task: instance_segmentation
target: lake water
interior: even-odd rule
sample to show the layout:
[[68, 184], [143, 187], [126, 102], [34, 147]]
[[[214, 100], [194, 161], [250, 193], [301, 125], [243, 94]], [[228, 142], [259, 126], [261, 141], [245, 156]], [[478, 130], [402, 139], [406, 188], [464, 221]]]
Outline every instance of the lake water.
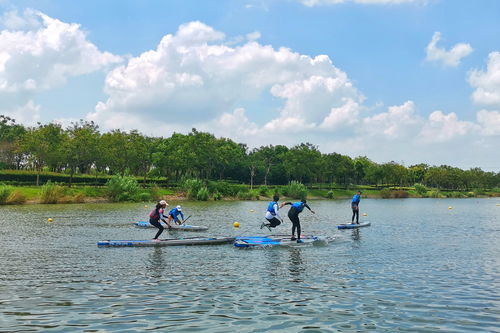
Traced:
[[[301, 215], [303, 233], [336, 237], [329, 245], [293, 248], [239, 249], [231, 245], [142, 248], [97, 248], [96, 241], [107, 239], [151, 239], [157, 230], [133, 228], [130, 222], [146, 219], [150, 209], [141, 204], [44, 205], [0, 206], [0, 332], [131, 332], [155, 330], [173, 332], [351, 332], [358, 331], [389, 332], [500, 332], [500, 205], [500, 198], [490, 199], [412, 199], [390, 200], [365, 199], [361, 201], [361, 220], [370, 220], [373, 226], [356, 231], [336, 229], [336, 224], [350, 220], [350, 204], [348, 200], [310, 202], [310, 207], [318, 213], [314, 216], [306, 209]], [[259, 229], [268, 202], [184, 202], [183, 206], [192, 224], [209, 226], [209, 231], [204, 233], [164, 232], [163, 237], [206, 235], [225, 236], [269, 234]], [[290, 234], [291, 224], [286, 217], [286, 223], [273, 232]], [[234, 220], [241, 223], [239, 230], [232, 227]]]

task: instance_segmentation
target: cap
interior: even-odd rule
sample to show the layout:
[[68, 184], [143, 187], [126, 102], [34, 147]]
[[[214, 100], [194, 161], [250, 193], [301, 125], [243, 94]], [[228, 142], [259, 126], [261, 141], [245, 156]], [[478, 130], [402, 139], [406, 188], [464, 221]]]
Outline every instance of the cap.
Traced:
[[161, 205], [169, 206], [168, 205], [168, 203], [164, 200], [162, 200], [158, 203]]

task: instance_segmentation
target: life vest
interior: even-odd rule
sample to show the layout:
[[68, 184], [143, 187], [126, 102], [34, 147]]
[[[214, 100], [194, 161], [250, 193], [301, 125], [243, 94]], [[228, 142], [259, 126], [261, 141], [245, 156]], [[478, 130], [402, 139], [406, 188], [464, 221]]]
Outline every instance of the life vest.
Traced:
[[160, 218], [160, 210], [163, 210], [160, 208], [156, 209], [156, 208], [150, 213], [149, 217], [155, 220], [159, 220]]
[[267, 210], [269, 212], [274, 216], [276, 215], [276, 213], [274, 209], [274, 205], [278, 203], [275, 201], [273, 201], [269, 203]]
[[301, 202], [297, 202], [293, 204], [292, 203], [292, 207], [294, 207], [297, 213], [298, 213], [302, 212], [304, 208], [304, 204]]

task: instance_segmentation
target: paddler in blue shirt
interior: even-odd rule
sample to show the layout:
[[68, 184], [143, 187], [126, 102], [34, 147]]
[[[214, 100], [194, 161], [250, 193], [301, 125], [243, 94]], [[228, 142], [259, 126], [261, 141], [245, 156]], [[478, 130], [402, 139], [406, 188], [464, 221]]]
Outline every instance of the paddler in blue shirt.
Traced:
[[[314, 215], [315, 213], [307, 204], [305, 199], [303, 199], [299, 202], [293, 203], [289, 202], [285, 202], [282, 206], [287, 205], [291, 205], [291, 207], [288, 213], [288, 216], [292, 222], [292, 235], [291, 240], [297, 240], [297, 244], [298, 243], [304, 242], [300, 239], [301, 235], [301, 229], [299, 217], [298, 215], [303, 211], [304, 207], [308, 208]], [[295, 229], [297, 229], [297, 238], [295, 238]]]
[[361, 197], [362, 192], [358, 190], [357, 194], [354, 195], [352, 199], [351, 205], [353, 213], [352, 217], [352, 221], [351, 224], [354, 224], [354, 219], [356, 216], [356, 224], [359, 224], [359, 204]]
[[268, 205], [268, 207], [265, 216], [266, 220], [270, 223], [264, 223], [264, 221], [260, 227], [262, 229], [265, 225], [271, 232], [271, 228], [275, 228], [283, 222], [283, 218], [281, 216], [279, 212], [279, 208], [281, 208], [278, 203], [279, 199], [279, 195], [275, 194], [273, 197], [273, 201], [271, 201]]
[[[173, 220], [175, 223], [180, 225], [181, 224], [184, 222], [184, 216], [182, 212], [182, 207], [179, 205], [175, 206], [177, 207], [169, 211], [168, 216], [168, 223], [171, 224], [169, 223]], [[178, 217], [180, 215], [182, 219], [182, 222], [180, 221]]]

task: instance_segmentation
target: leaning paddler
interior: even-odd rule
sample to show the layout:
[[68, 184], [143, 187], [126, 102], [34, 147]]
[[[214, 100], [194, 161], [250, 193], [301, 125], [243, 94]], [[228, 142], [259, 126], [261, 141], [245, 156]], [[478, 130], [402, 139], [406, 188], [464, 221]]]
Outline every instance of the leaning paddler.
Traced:
[[[292, 235], [291, 240], [297, 240], [297, 244], [298, 243], [304, 242], [300, 239], [301, 235], [301, 229], [299, 217], [299, 214], [303, 211], [304, 207], [308, 208], [314, 215], [315, 213], [307, 204], [305, 199], [303, 199], [299, 202], [294, 203], [288, 202], [286, 202], [282, 204], [282, 206], [287, 205], [291, 205], [291, 207], [288, 213], [288, 217], [289, 217], [292, 223]], [[295, 231], [297, 228], [297, 238], [295, 238]]]
[[268, 205], [265, 217], [268, 222], [268, 223], [263, 222], [260, 228], [267, 227], [271, 232], [271, 228], [275, 228], [283, 222], [283, 218], [281, 216], [279, 212], [279, 208], [281, 208], [278, 203], [279, 199], [279, 195], [275, 194], [273, 197], [273, 201], [271, 201]]
[[[182, 207], [179, 205], [176, 206], [176, 207], [169, 211], [168, 216], [168, 222], [170, 225], [170, 223], [173, 219], [174, 223], [181, 225], [184, 221], [184, 216], [182, 211]], [[181, 216], [182, 220], [181, 222], [179, 219], [179, 215]]]
[[167, 202], [164, 200], [160, 200], [157, 204], [154, 210], [150, 213], [149, 217], [150, 217], [149, 221], [151, 225], [152, 225], [159, 229], [157, 233], [153, 239], [154, 241], [158, 241], [158, 237], [160, 236], [164, 229], [164, 228], [160, 222], [160, 220], [164, 221], [168, 226], [170, 229], [170, 225], [166, 220], [165, 222], [165, 218], [164, 214], [166, 206], [168, 206]]

